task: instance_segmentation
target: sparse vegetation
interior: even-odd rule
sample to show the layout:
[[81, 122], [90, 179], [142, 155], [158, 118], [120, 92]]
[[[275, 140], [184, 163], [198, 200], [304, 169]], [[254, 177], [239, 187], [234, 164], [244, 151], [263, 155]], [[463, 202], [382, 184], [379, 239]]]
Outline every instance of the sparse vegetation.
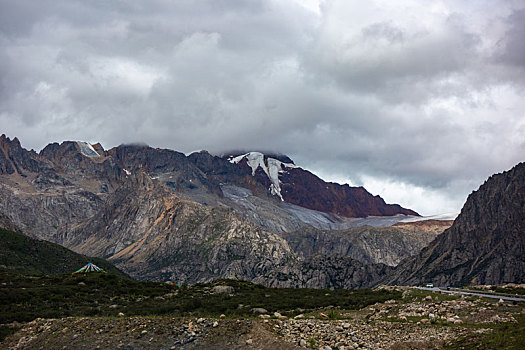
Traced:
[[58, 275], [66, 273], [70, 273], [80, 268], [88, 262], [92, 262], [107, 271], [122, 277], [128, 277], [104, 259], [88, 257], [74, 252], [57, 244], [41, 240], [37, 240], [16, 232], [0, 229], [0, 270], [5, 270], [13, 273], [17, 273], [37, 275]]
[[518, 350], [525, 349], [525, 315], [521, 314], [515, 316], [517, 323], [511, 322], [489, 325], [494, 330], [492, 332], [477, 336], [472, 336], [460, 339], [450, 345], [449, 349], [462, 349], [466, 350], [475, 349], [501, 349]]
[[[207, 316], [218, 317], [221, 313], [233, 317], [253, 317], [252, 308], [264, 308], [271, 313], [277, 311], [289, 315], [293, 315], [310, 310], [331, 306], [351, 310], [355, 310], [374, 303], [400, 297], [400, 293], [395, 291], [347, 290], [339, 290], [331, 291], [311, 289], [277, 289], [235, 280], [219, 280], [209, 284], [198, 284], [192, 287], [180, 288], [167, 284], [151, 282], [141, 282], [125, 279], [106, 273], [73, 274], [58, 276], [25, 276], [2, 272], [0, 276], [0, 317], [4, 322], [21, 321], [29, 321], [35, 318], [57, 318], [71, 316], [116, 316], [120, 313], [130, 316], [136, 315]], [[235, 288], [233, 293], [213, 293], [212, 288], [217, 285], [226, 285]]]

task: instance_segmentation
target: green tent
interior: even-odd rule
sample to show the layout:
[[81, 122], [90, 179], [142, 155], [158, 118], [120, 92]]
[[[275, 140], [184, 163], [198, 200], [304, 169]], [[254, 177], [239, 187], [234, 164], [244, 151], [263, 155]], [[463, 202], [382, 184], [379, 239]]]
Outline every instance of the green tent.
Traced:
[[80, 269], [74, 272], [76, 273], [80, 273], [95, 272], [101, 272], [105, 271], [101, 268], [90, 262]]

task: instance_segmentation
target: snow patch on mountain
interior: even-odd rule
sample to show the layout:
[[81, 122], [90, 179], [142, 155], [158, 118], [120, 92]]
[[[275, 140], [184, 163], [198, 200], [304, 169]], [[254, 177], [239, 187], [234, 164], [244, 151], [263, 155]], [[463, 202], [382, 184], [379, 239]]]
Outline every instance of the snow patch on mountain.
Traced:
[[273, 158], [267, 157], [265, 163], [265, 157], [263, 153], [257, 152], [250, 152], [245, 154], [230, 158], [229, 161], [232, 163], [237, 164], [244, 159], [246, 159], [248, 165], [252, 170], [252, 176], [254, 176], [259, 166], [264, 171], [270, 180], [271, 184], [269, 189], [272, 194], [278, 196], [283, 202], [284, 200], [281, 193], [279, 174], [285, 172], [284, 168], [298, 168], [294, 163], [285, 163]]
[[92, 145], [86, 142], [80, 141], [76, 141], [76, 142], [79, 147], [82, 154], [88, 157], [100, 157], [100, 156], [92, 146]]
[[459, 212], [450, 212], [452, 213], [447, 213], [429, 216], [423, 216], [417, 217], [413, 216], [409, 216], [405, 219], [401, 220], [401, 222], [413, 222], [429, 220], [450, 221], [455, 220], [456, 218], [459, 214]]

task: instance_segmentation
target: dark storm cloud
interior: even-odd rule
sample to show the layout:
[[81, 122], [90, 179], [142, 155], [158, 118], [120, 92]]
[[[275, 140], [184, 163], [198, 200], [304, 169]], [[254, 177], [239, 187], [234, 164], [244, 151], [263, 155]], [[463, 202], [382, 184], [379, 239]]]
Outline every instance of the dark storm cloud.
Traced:
[[525, 28], [525, 9], [514, 11], [508, 18], [509, 28], [506, 33], [505, 37], [501, 39], [499, 49], [494, 56], [502, 63], [520, 67], [523, 69], [525, 68], [525, 42], [524, 38]]
[[522, 160], [525, 149], [524, 54], [524, 10], [518, 1], [501, 3], [437, 1], [368, 2], [344, 1], [207, 1], [0, 1], [0, 131], [20, 138], [25, 146], [39, 149], [49, 142], [70, 139], [100, 141], [107, 147], [135, 141], [187, 152], [204, 148], [217, 153], [233, 149], [265, 149], [288, 154], [298, 163], [331, 179], [361, 184], [391, 200], [427, 213], [459, 209], [467, 194], [493, 172], [503, 170]]

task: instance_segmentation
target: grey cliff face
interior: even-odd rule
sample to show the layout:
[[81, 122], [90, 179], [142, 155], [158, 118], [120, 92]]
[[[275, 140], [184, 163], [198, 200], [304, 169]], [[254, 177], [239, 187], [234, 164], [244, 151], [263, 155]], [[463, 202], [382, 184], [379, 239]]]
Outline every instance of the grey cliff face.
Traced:
[[391, 272], [392, 268], [382, 264], [364, 264], [348, 257], [333, 255], [316, 255], [303, 260], [298, 260], [284, 266], [279, 266], [268, 274], [258, 277], [253, 281], [273, 287], [316, 288], [346, 289], [369, 288], [374, 286], [378, 283], [379, 279]]
[[272, 270], [275, 266], [286, 263], [296, 258], [285, 240], [278, 235], [264, 230], [240, 218], [230, 208], [208, 207], [192, 202], [181, 200], [165, 185], [151, 178], [142, 171], [130, 177], [122, 187], [112, 196], [104, 210], [73, 232], [66, 245], [79, 252], [101, 256], [109, 259], [131, 275], [141, 279], [195, 283], [207, 281], [221, 277], [227, 277], [251, 280]]
[[288, 233], [283, 235], [293, 250], [302, 257], [306, 258], [316, 255], [336, 255], [349, 257], [363, 263], [384, 264], [390, 266], [396, 266], [402, 259], [416, 254], [436, 237], [436, 233], [425, 230], [413, 230], [408, 226], [381, 227], [363, 226], [342, 230], [330, 231], [308, 228]]
[[19, 228], [4, 214], [0, 212], [0, 228], [11, 231], [16, 232], [20, 232]]
[[480, 188], [469, 196], [460, 214], [452, 226], [439, 236], [416, 256], [399, 265], [393, 278], [386, 278], [384, 282], [399, 284], [417, 284], [428, 282], [443, 286], [447, 285], [486, 284], [525, 283], [525, 163], [520, 163], [509, 171], [491, 176]]

